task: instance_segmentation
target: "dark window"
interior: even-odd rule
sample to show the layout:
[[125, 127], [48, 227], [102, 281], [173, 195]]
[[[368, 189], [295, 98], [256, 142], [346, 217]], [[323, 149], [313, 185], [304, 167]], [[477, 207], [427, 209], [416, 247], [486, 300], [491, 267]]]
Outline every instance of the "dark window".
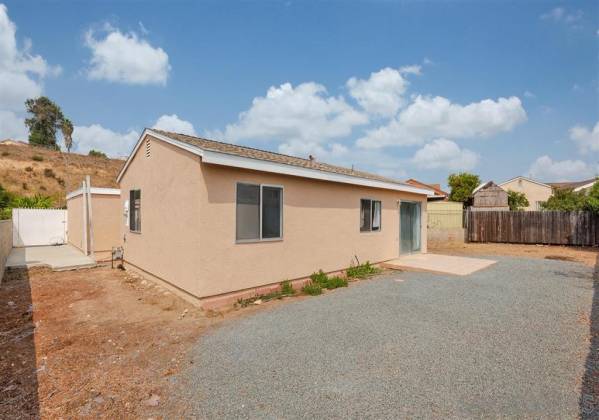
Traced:
[[129, 215], [130, 221], [129, 226], [131, 231], [137, 232], [141, 232], [141, 190], [130, 190], [129, 209]]
[[376, 200], [365, 199], [361, 199], [360, 204], [360, 231], [364, 232], [373, 231], [380, 231], [381, 227], [381, 202]]
[[262, 238], [281, 238], [281, 215], [282, 189], [277, 187], [263, 186], [262, 189]]
[[264, 239], [276, 239], [282, 237], [282, 210], [283, 190], [279, 187], [237, 183], [236, 211], [236, 241], [258, 241]]

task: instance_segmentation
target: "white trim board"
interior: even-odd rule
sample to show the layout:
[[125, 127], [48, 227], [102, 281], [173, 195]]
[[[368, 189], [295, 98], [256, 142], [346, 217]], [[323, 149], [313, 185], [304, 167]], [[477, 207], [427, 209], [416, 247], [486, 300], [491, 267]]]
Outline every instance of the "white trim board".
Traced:
[[[93, 187], [90, 189], [91, 193], [91, 194], [104, 195], [119, 195], [120, 197], [120, 189], [110, 188], [105, 188]], [[82, 188], [78, 189], [73, 191], [67, 194], [66, 197], [67, 200], [83, 194]]]
[[175, 140], [149, 129], [145, 129], [116, 179], [119, 183], [133, 158], [147, 134], [157, 139], [181, 148], [201, 157], [203, 163], [219, 165], [294, 176], [333, 182], [400, 191], [430, 196], [435, 196], [433, 191], [406, 185], [341, 174], [275, 162], [257, 159], [225, 153], [207, 150]]

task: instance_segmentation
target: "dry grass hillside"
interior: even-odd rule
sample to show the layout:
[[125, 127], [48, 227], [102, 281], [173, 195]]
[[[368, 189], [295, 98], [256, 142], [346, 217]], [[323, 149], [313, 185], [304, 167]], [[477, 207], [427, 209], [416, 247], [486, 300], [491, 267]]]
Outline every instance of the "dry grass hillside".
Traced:
[[116, 178], [124, 163], [122, 160], [88, 156], [72, 153], [64, 153], [31, 146], [26, 143], [14, 141], [0, 142], [0, 185], [10, 192], [25, 196], [32, 196], [36, 194], [48, 195], [54, 197], [57, 206], [64, 206], [66, 193], [78, 188], [86, 175], [90, 175], [92, 187], [117, 187]]

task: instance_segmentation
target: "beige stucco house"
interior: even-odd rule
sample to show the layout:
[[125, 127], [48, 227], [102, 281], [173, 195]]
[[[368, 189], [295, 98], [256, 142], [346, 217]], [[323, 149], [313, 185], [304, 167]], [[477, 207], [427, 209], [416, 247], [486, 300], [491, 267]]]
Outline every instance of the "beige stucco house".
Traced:
[[517, 192], [524, 193], [529, 202], [529, 206], [524, 209], [528, 211], [532, 211], [541, 210], [540, 203], [546, 201], [551, 197], [553, 189], [550, 185], [528, 178], [521, 176], [519, 176], [499, 184], [500, 187], [506, 191], [511, 190]]
[[146, 128], [117, 178], [121, 191], [121, 235], [123, 239], [125, 266], [147, 276], [189, 299], [198, 300], [206, 307], [264, 291], [287, 279], [300, 281], [319, 269], [329, 272], [343, 270], [356, 261], [378, 263], [396, 258], [402, 253], [427, 252], [426, 209], [429, 191], [376, 175], [321, 163], [313, 159], [303, 159], [255, 149]]
[[110, 260], [112, 247], [120, 246], [122, 242], [120, 225], [122, 216], [120, 193], [120, 189], [91, 187], [90, 191], [91, 195], [91, 210], [87, 206], [87, 202], [82, 187], [67, 194], [67, 232], [68, 242], [85, 253], [93, 256], [98, 261]]

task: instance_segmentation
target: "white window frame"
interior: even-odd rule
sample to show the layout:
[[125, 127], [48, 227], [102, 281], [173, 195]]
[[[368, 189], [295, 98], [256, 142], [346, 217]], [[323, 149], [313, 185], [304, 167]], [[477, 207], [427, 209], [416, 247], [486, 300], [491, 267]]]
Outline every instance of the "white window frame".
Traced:
[[[237, 239], [237, 228], [235, 230], [235, 243], [243, 244], [246, 243], [271, 242], [276, 241], [282, 241], [283, 237], [284, 193], [284, 189], [283, 185], [273, 184], [264, 184], [252, 182], [238, 181], [235, 184], [235, 193], [236, 227], [237, 227], [237, 192], [239, 184], [255, 186], [259, 187], [260, 194], [259, 195], [260, 199], [259, 208], [259, 238], [253, 239]], [[273, 238], [263, 238], [263, 188], [265, 187], [277, 188], [281, 190], [280, 220], [280, 236]]]
[[[360, 198], [359, 211], [359, 225], [358, 223], [360, 233], [366, 234], [371, 233], [378, 233], [382, 231], [382, 210], [383, 208], [381, 199], [371, 198]], [[361, 205], [362, 201], [370, 201], [370, 228], [367, 230], [361, 230], [362, 219], [361, 210], [362, 206]], [[380, 215], [379, 228], [373, 231], [372, 224], [374, 218], [373, 209], [374, 208], [373, 204], [375, 201], [380, 203]]]

